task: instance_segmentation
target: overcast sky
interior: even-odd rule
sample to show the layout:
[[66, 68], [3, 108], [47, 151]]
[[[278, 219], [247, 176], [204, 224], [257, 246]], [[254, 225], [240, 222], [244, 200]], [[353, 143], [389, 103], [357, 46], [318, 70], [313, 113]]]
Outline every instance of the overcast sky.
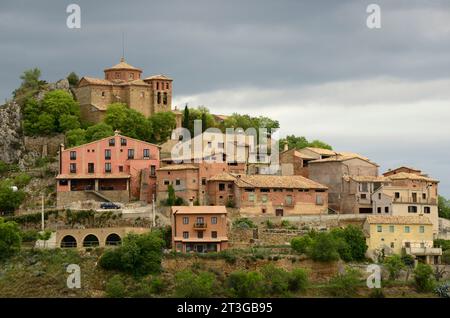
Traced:
[[[380, 164], [380, 172], [403, 165], [416, 167], [441, 180], [440, 193], [450, 198], [450, 1], [401, 0], [391, 1], [317, 1], [207, 0], [173, 1], [7, 1], [0, 2], [0, 97], [3, 101], [20, 82], [19, 75], [26, 69], [39, 66], [46, 80], [55, 81], [74, 71], [81, 76], [103, 77], [103, 69], [118, 62], [122, 54], [122, 32], [125, 32], [125, 54], [127, 62], [143, 69], [145, 76], [162, 73], [174, 78], [174, 104], [181, 107], [187, 102], [190, 106], [205, 105], [214, 113], [229, 114], [236, 112], [268, 116], [281, 121], [281, 135], [292, 134], [303, 135], [310, 139], [321, 139], [333, 145], [336, 150], [359, 152]], [[381, 6], [381, 29], [368, 29], [366, 25], [366, 8], [372, 2]], [[72, 2], [81, 6], [81, 29], [68, 29], [66, 8]]]

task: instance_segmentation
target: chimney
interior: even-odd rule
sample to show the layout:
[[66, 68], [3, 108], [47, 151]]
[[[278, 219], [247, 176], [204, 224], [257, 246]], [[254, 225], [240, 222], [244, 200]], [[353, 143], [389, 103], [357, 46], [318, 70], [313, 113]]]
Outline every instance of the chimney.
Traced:
[[284, 151], [285, 151], [289, 150], [289, 146], [287, 142], [286, 142], [284, 146]]

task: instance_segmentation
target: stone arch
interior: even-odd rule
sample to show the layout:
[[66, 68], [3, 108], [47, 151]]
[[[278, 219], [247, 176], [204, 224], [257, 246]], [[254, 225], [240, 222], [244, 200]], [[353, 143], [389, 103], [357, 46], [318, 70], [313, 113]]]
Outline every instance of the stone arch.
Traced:
[[115, 233], [111, 233], [106, 237], [105, 244], [107, 246], [113, 246], [120, 245], [122, 241], [121, 237], [119, 235]]
[[95, 247], [99, 246], [99, 240], [97, 236], [93, 234], [88, 234], [83, 240], [83, 247]]
[[61, 248], [76, 248], [77, 246], [77, 241], [75, 237], [71, 235], [67, 235], [62, 238], [60, 245]]

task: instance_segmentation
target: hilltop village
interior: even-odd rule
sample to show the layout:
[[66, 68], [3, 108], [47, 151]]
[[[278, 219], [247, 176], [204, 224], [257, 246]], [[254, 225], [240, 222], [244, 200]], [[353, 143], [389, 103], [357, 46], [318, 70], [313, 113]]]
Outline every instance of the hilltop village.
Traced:
[[[118, 64], [104, 70], [104, 78], [82, 77], [70, 88], [81, 121], [97, 126], [112, 120], [107, 114], [110, 106], [114, 108], [119, 103], [149, 118], [168, 113], [172, 115], [174, 132], [161, 141], [161, 134], [144, 141], [118, 129], [88, 139], [89, 129], [76, 143], [66, 136], [47, 139], [40, 137], [28, 137], [25, 144], [35, 148], [42, 158], [53, 156], [53, 173], [46, 173], [47, 186], [55, 196], [54, 204], [49, 205], [43, 194], [41, 207], [38, 194], [35, 209], [17, 209], [5, 217], [28, 229], [40, 229], [42, 234], [32, 243], [38, 248], [88, 250], [99, 247], [117, 248], [129, 235], [150, 233], [160, 228], [167, 231], [166, 253], [200, 255], [267, 247], [292, 248], [301, 254], [307, 254], [306, 239], [314, 241], [314, 235], [348, 229], [358, 229], [365, 247], [359, 258], [381, 263], [384, 258], [397, 255], [407, 256], [416, 264], [439, 265], [443, 263], [443, 249], [436, 241], [449, 239], [450, 225], [448, 220], [438, 217], [439, 181], [420, 169], [406, 166], [393, 167], [387, 171], [379, 171], [379, 165], [363, 154], [317, 147], [290, 148], [287, 143], [280, 149], [278, 160], [275, 164], [267, 154], [261, 154], [253, 136], [204, 131], [189, 140], [183, 140], [175, 128], [188, 128], [186, 113], [172, 106], [173, 80], [165, 75], [143, 76], [143, 70], [128, 64], [123, 57]], [[180, 159], [174, 160], [174, 149], [189, 149]], [[217, 122], [227, 121], [228, 116], [212, 114]], [[297, 249], [296, 238], [306, 245]], [[24, 129], [37, 129], [31, 122]], [[83, 126], [72, 129], [84, 134]], [[202, 145], [199, 152], [194, 144]]]

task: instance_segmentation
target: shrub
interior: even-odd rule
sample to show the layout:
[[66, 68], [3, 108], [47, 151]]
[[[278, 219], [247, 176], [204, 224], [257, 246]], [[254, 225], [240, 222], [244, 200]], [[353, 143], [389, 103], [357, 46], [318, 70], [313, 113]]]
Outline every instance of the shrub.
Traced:
[[450, 250], [447, 250], [442, 253], [442, 262], [445, 264], [449, 265], [450, 263]]
[[386, 258], [385, 257], [384, 263], [389, 273], [389, 279], [393, 280], [397, 279], [402, 269], [406, 267], [402, 259], [399, 255], [394, 254]]
[[434, 240], [434, 246], [441, 247], [443, 251], [450, 250], [450, 240], [439, 239], [435, 239], [437, 240]]
[[106, 284], [105, 292], [106, 292], [107, 297], [114, 298], [121, 298], [125, 297], [126, 292], [125, 291], [125, 286], [122, 277], [119, 275], [114, 275], [114, 276], [110, 278]]
[[277, 267], [272, 264], [263, 267], [262, 272], [266, 284], [266, 288], [267, 292], [273, 295], [284, 295], [288, 291], [289, 283], [289, 273], [282, 269]]
[[265, 224], [268, 229], [272, 229], [275, 228], [275, 224], [270, 220], [267, 220], [265, 223]]
[[105, 252], [100, 259], [99, 263], [101, 267], [110, 270], [117, 270], [130, 273], [137, 275], [143, 275], [153, 273], [159, 273], [161, 269], [162, 249], [164, 243], [160, 236], [160, 232], [155, 232], [141, 235], [133, 234], [129, 234], [124, 238], [122, 246]]
[[355, 269], [347, 268], [345, 273], [337, 275], [330, 279], [329, 283], [327, 287], [327, 291], [333, 296], [338, 297], [353, 297], [358, 294], [356, 289], [360, 282], [361, 278], [360, 272]]
[[370, 293], [369, 296], [371, 298], [385, 298], [385, 293], [384, 295], [383, 289], [379, 288], [373, 288]]
[[448, 283], [444, 283], [439, 285], [435, 288], [435, 292], [439, 297], [446, 298], [450, 298], [450, 284]]
[[20, 251], [21, 243], [21, 239], [20, 230], [16, 222], [9, 221], [5, 222], [3, 218], [0, 218], [0, 261], [8, 258]]
[[237, 258], [235, 254], [230, 250], [223, 250], [218, 253], [218, 256], [222, 258], [228, 263], [232, 264], [236, 263]]
[[164, 291], [165, 287], [165, 283], [164, 282], [160, 277], [157, 277], [151, 280], [151, 291], [156, 294], [160, 294]]
[[307, 271], [303, 269], [298, 268], [293, 270], [292, 271], [289, 275], [288, 282], [288, 286], [289, 290], [294, 292], [299, 291], [305, 291], [309, 283]]
[[350, 261], [354, 260], [359, 261], [364, 259], [367, 248], [366, 241], [364, 234], [361, 229], [352, 225], [350, 225], [343, 229], [335, 228], [331, 232], [337, 242], [339, 254], [342, 260], [346, 261]]
[[187, 270], [183, 270], [185, 271], [178, 272], [175, 277], [175, 293], [177, 297], [186, 298], [202, 298], [211, 297], [213, 294], [216, 281], [214, 274], [207, 272], [200, 272], [199, 274], [195, 274], [191, 271]]
[[233, 227], [238, 228], [244, 229], [249, 228], [256, 228], [256, 226], [253, 222], [253, 221], [247, 218], [238, 218], [233, 221]]
[[15, 185], [20, 188], [22, 188], [29, 184], [29, 183], [31, 180], [31, 176], [25, 173], [19, 173], [14, 179], [14, 185]]
[[250, 271], [248, 272], [242, 271], [231, 272], [226, 281], [226, 284], [232, 296], [240, 298], [247, 298], [262, 297], [264, 290], [264, 280], [262, 274], [256, 272]]
[[433, 290], [435, 283], [432, 267], [430, 265], [426, 264], [419, 263], [414, 271], [414, 277], [416, 289], [420, 292], [427, 292]]
[[22, 203], [25, 198], [25, 194], [22, 190], [14, 191], [11, 184], [10, 180], [2, 180], [0, 183], [0, 212], [7, 213], [11, 213], [15, 211]]
[[313, 240], [309, 253], [310, 257], [314, 260], [324, 262], [334, 261], [339, 259], [339, 254], [337, 249], [338, 247], [336, 242], [330, 233], [318, 233]]
[[21, 236], [22, 242], [33, 242], [37, 240], [38, 238], [38, 231], [34, 230], [26, 230], [28, 231], [23, 231], [21, 232]]

